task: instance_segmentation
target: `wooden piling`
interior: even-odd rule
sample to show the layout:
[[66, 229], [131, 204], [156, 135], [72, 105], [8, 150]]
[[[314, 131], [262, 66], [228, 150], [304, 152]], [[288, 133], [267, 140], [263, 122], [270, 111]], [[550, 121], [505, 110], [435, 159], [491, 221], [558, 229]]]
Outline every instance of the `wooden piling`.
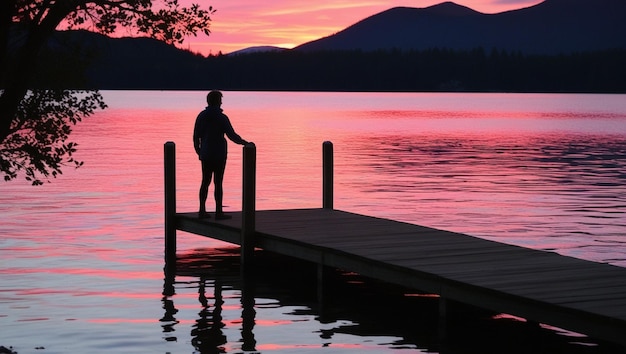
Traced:
[[[322, 165], [323, 182], [322, 188], [323, 198], [323, 209], [333, 209], [334, 189], [334, 169], [333, 148], [333, 144], [329, 141], [324, 141], [322, 148]], [[317, 269], [317, 289], [318, 301], [321, 307], [325, 301], [324, 296], [325, 289], [326, 267], [320, 262]]]
[[255, 231], [255, 216], [256, 208], [255, 204], [256, 190], [256, 147], [252, 142], [243, 147], [243, 170], [242, 211], [241, 248], [241, 265], [243, 273], [247, 273], [251, 266], [253, 257], [255, 241], [254, 239]]
[[438, 300], [438, 335], [440, 340], [444, 340], [447, 336], [447, 332], [448, 300], [441, 294]]
[[323, 209], [333, 209], [333, 186], [334, 182], [333, 180], [334, 174], [333, 167], [334, 163], [333, 158], [333, 144], [329, 141], [325, 141], [323, 144]]
[[175, 142], [166, 142], [164, 145], [164, 180], [165, 202], [165, 259], [166, 269], [175, 269], [176, 261], [176, 229], [176, 179], [175, 156]]
[[324, 293], [326, 289], [325, 290], [326, 275], [327, 277], [325, 266], [321, 263], [320, 262], [317, 266], [317, 297], [320, 308], [324, 305], [325, 299]]

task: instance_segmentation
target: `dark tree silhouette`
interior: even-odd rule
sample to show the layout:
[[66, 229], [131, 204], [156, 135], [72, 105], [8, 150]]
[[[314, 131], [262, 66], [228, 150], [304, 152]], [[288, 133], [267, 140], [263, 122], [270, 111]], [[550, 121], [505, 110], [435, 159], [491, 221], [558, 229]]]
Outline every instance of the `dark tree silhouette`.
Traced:
[[0, 99], [0, 168], [6, 181], [13, 180], [23, 172], [26, 179], [36, 185], [57, 176], [64, 165], [71, 164], [77, 167], [83, 163], [73, 160], [72, 154], [77, 144], [67, 141], [73, 125], [92, 114], [98, 109], [104, 109], [106, 105], [98, 91], [92, 91], [39, 87], [33, 85], [37, 71], [33, 69], [41, 66], [42, 54], [50, 38], [58, 28], [85, 29], [105, 34], [112, 34], [121, 27], [132, 33], [141, 34], [163, 41], [169, 44], [182, 43], [185, 37], [200, 32], [208, 35], [213, 8], [204, 9], [196, 4], [186, 7], [179, 6], [178, 0], [1, 0], [0, 5]]

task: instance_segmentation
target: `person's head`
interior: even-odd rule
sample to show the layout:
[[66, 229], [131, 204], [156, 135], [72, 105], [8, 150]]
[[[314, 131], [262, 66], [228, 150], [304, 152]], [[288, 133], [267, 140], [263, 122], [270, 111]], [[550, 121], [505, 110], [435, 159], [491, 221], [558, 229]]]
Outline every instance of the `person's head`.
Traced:
[[213, 90], [208, 93], [207, 98], [207, 102], [209, 106], [220, 106], [222, 102], [222, 96], [223, 96], [221, 92], [217, 90]]

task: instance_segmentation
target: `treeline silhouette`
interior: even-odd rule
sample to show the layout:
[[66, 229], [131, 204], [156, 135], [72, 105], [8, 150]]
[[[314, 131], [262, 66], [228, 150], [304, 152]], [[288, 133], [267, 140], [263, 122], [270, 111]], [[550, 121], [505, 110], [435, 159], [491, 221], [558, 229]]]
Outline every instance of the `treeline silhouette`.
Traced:
[[232, 56], [218, 56], [207, 58], [206, 85], [232, 90], [308, 90], [347, 91], [493, 91], [516, 92], [626, 92], [626, 50], [621, 49], [553, 56], [534, 55], [494, 50], [487, 53], [483, 48], [468, 51], [455, 51], [443, 49], [434, 49], [422, 51], [402, 51], [398, 50], [369, 52], [351, 51], [300, 52], [296, 51], [271, 52]]
[[[522, 53], [479, 48], [467, 51], [436, 49], [417, 51], [331, 51], [305, 52], [290, 50], [232, 55], [216, 55], [205, 57], [185, 51], [162, 47], [157, 50], [147, 50], [143, 47], [138, 50], [109, 50], [104, 54], [92, 51], [87, 55], [48, 54], [43, 66], [37, 69], [36, 87], [59, 87], [109, 89], [196, 89], [300, 91], [458, 91], [481, 92], [565, 92], [626, 93], [626, 49], [619, 49], [558, 55], [526, 55]], [[90, 60], [87, 65], [79, 64], [79, 58]], [[87, 76], [77, 75], [77, 72], [86, 72]]]

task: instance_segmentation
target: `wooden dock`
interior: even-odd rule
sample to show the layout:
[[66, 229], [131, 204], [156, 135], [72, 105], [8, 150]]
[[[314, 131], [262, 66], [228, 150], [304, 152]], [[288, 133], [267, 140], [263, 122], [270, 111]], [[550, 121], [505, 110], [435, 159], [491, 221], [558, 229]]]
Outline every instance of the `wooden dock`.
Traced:
[[287, 210], [254, 210], [254, 192], [249, 186], [246, 194], [246, 175], [254, 174], [254, 168], [244, 174], [244, 207], [242, 212], [232, 213], [231, 220], [197, 219], [197, 213], [175, 213], [175, 196], [167, 195], [172, 186], [171, 175], [168, 183], [166, 166], [166, 261], [175, 257], [175, 229], [242, 245], [242, 263], [251, 262], [254, 247], [314, 262], [321, 267], [327, 266], [355, 272], [365, 276], [429, 293], [440, 295], [443, 304], [448, 299], [512, 315], [578, 332], [626, 346], [626, 268], [572, 258], [545, 251], [534, 250], [482, 239], [462, 234], [332, 209], [332, 190], [325, 181], [324, 208]]

